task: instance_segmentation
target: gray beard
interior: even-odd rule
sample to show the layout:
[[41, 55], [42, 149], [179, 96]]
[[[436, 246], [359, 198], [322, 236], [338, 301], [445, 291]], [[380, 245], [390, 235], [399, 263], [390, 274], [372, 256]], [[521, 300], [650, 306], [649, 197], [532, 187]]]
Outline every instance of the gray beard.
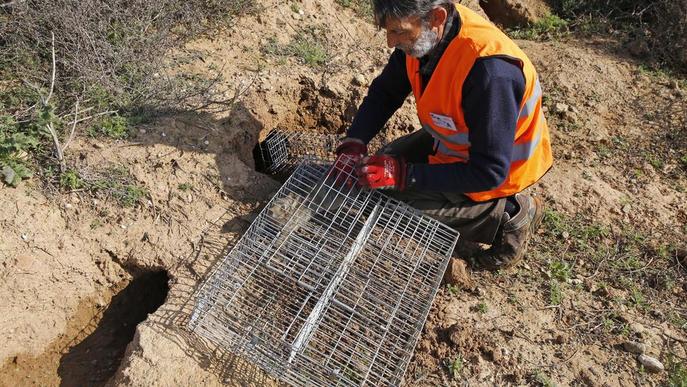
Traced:
[[421, 32], [416, 41], [412, 47], [407, 47], [399, 46], [398, 48], [404, 51], [408, 55], [415, 58], [421, 58], [428, 54], [436, 45], [438, 39], [438, 34], [425, 26], [423, 26]]

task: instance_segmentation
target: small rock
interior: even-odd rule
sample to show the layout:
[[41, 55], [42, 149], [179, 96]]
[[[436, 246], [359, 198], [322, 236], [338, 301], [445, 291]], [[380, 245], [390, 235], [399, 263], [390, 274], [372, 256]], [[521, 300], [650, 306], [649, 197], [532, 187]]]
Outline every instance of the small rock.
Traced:
[[569, 110], [569, 106], [567, 104], [561, 103], [556, 103], [554, 106], [554, 112], [560, 114], [567, 112]]
[[26, 234], [22, 234], [21, 237], [22, 240], [26, 241], [28, 238], [28, 236]]
[[354, 77], [353, 82], [354, 84], [358, 86], [363, 86], [367, 84], [367, 80], [363, 74], [358, 74]]
[[456, 258], [451, 258], [450, 262], [444, 275], [444, 281], [449, 284], [456, 285], [462, 288], [472, 288], [472, 280], [469, 273], [467, 268], [467, 264], [464, 260]]
[[104, 144], [100, 143], [96, 142], [98, 143], [94, 143], [94, 147], [97, 149], [101, 149], [105, 148]]
[[554, 339], [554, 343], [561, 345], [566, 344], [568, 340], [568, 339], [567, 335], [560, 333], [556, 335]]
[[638, 354], [640, 355], [646, 352], [646, 347], [643, 343], [631, 341], [627, 341], [623, 343], [623, 347], [625, 351], [635, 354]]
[[140, 130], [139, 128], [139, 133], [142, 134], [146, 134], [147, 130], [146, 132], [146, 129], [141, 128]]
[[562, 235], [563, 239], [567, 239], [566, 240], [570, 238], [570, 236], [569, 232], [565, 231], [563, 233], [562, 231], [561, 237]]
[[205, 140], [204, 143], [204, 145], [209, 145], [209, 141], [207, 140]]
[[67, 209], [71, 209], [73, 206], [69, 203], [67, 203], [63, 206]]
[[165, 132], [162, 132], [161, 135], [162, 137], [166, 137], [167, 136]]
[[627, 214], [631, 212], [631, 206], [628, 204], [627, 204], [622, 207], [622, 212], [626, 214]]
[[644, 355], [646, 354], [642, 354], [638, 356], [638, 360], [644, 367], [648, 372], [655, 373], [663, 371], [665, 369], [663, 364], [657, 359], [650, 356]]

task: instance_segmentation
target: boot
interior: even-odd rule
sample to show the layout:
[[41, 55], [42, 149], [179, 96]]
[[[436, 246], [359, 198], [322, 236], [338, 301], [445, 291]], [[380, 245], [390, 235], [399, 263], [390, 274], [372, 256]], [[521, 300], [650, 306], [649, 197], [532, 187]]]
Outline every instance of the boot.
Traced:
[[492, 247], [488, 249], [485, 253], [477, 258], [481, 266], [489, 270], [494, 270], [505, 269], [513, 266], [519, 262], [523, 257], [527, 248], [528, 242], [531, 237], [537, 230], [543, 218], [544, 212], [544, 206], [541, 199], [524, 194], [516, 194], [515, 198], [519, 205], [520, 209], [511, 219], [508, 213], [504, 213]]

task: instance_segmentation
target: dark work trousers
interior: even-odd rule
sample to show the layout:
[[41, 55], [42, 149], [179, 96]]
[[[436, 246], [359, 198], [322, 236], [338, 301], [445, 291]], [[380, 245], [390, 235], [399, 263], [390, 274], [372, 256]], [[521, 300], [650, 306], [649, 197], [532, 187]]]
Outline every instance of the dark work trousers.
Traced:
[[[506, 197], [484, 202], [475, 202], [462, 193], [417, 191], [411, 189], [403, 191], [384, 191], [388, 196], [404, 202], [421, 211], [426, 215], [438, 220], [460, 232], [462, 238], [470, 241], [488, 244], [493, 242], [505, 210]], [[404, 157], [408, 163], [428, 164], [428, 156], [435, 153], [433, 138], [429, 133], [422, 129], [397, 139], [380, 149], [378, 153]]]

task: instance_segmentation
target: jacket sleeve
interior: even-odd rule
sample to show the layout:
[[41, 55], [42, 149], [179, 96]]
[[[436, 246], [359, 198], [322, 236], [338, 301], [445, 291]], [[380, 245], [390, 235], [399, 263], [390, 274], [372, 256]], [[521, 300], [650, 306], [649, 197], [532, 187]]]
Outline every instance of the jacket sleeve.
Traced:
[[474, 65], [464, 83], [462, 91], [462, 106], [466, 123], [469, 129], [469, 161], [465, 163], [439, 164], [417, 164], [410, 168], [409, 177], [412, 189], [442, 192], [456, 192], [463, 193], [487, 191], [496, 188], [504, 182], [509, 172], [518, 116], [525, 89], [525, 79], [520, 66], [502, 58], [492, 57], [478, 60]]
[[406, 73], [405, 54], [397, 48], [391, 55], [388, 62], [379, 76], [374, 79], [369, 87], [367, 96], [364, 98], [346, 136], [357, 138], [367, 143], [380, 132], [393, 113], [401, 106], [411, 91], [411, 86]]

